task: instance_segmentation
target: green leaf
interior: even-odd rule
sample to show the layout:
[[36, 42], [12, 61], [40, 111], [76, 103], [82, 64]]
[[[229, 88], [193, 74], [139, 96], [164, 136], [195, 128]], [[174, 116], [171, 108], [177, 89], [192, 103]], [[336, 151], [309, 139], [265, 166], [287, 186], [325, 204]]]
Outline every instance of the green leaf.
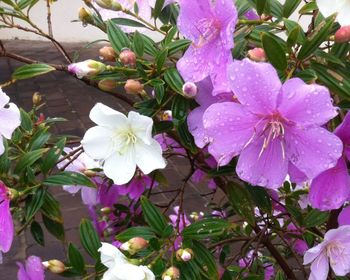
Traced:
[[64, 241], [65, 239], [65, 231], [62, 223], [58, 223], [58, 222], [52, 220], [44, 215], [42, 215], [44, 225], [48, 231], [49, 232], [59, 240]]
[[48, 130], [48, 127], [39, 127], [38, 129], [32, 137], [29, 143], [29, 150], [36, 150], [40, 148], [46, 144], [49, 139], [50, 139], [51, 135], [47, 130]]
[[261, 38], [262, 44], [266, 54], [271, 64], [277, 69], [281, 71], [284, 71], [287, 67], [287, 60], [285, 48], [278, 40], [269, 34], [264, 32], [261, 36]]
[[320, 45], [326, 40], [330, 33], [333, 24], [335, 19], [335, 16], [330, 16], [319, 24], [316, 28], [314, 32], [306, 40], [303, 44], [297, 56], [298, 60], [302, 60], [306, 58], [312, 54], [315, 50], [317, 50]]
[[213, 256], [213, 255], [204, 245], [197, 241], [193, 241], [193, 245], [192, 247], [194, 254], [194, 261], [198, 263], [199, 267], [203, 269], [202, 274], [203, 274], [207, 277], [212, 280], [218, 280], [219, 274], [218, 274], [216, 262]]
[[27, 168], [32, 166], [37, 160], [39, 160], [48, 149], [40, 149], [38, 150], [31, 151], [27, 153], [26, 153], [20, 157], [14, 171], [18, 174], [22, 172]]
[[133, 48], [135, 52], [138, 57], [142, 58], [144, 54], [144, 43], [143, 38], [138, 31], [136, 31], [134, 32], [133, 41]]
[[63, 217], [60, 209], [60, 205], [58, 201], [48, 192], [45, 192], [44, 202], [41, 208], [41, 213], [50, 219], [57, 222], [58, 223], [62, 223], [63, 225]]
[[155, 86], [154, 87], [154, 88], [156, 100], [159, 105], [162, 104], [165, 94], [165, 92], [164, 85], [157, 85]]
[[53, 71], [57, 69], [49, 65], [45, 64], [29, 64], [20, 67], [16, 69], [12, 75], [12, 78], [16, 80], [21, 80], [31, 78], [48, 73]]
[[163, 67], [165, 62], [168, 55], [168, 51], [169, 50], [165, 49], [158, 53], [157, 57], [156, 55], [156, 60], [157, 72], [160, 73], [161, 73]]
[[31, 224], [30, 231], [34, 240], [40, 245], [43, 246], [45, 246], [44, 234], [42, 228], [38, 222], [34, 221]]
[[130, 42], [127, 36], [113, 21], [109, 20], [107, 22], [107, 34], [110, 42], [114, 50], [119, 53], [123, 48], [129, 48], [130, 46]]
[[116, 237], [116, 239], [122, 242], [126, 242], [132, 238], [137, 237], [141, 237], [145, 239], [145, 240], [149, 240], [153, 238], [156, 238], [154, 231], [150, 228], [148, 227], [144, 227], [140, 226], [138, 227], [132, 227], [127, 229], [121, 233], [119, 233]]
[[297, 8], [301, 2], [301, 0], [286, 0], [283, 6], [283, 17], [289, 18], [292, 14]]
[[304, 226], [308, 228], [322, 225], [324, 223], [328, 220], [329, 214], [328, 212], [322, 212], [315, 209], [312, 209], [306, 216], [304, 219]]
[[177, 121], [181, 122], [185, 120], [188, 114], [189, 106], [190, 105], [189, 100], [184, 97], [180, 95], [176, 95], [173, 99], [172, 105], [171, 109], [173, 118], [176, 122]]
[[128, 18], [114, 18], [110, 20], [115, 23], [117, 25], [122, 25], [126, 26], [137, 27], [146, 28], [146, 26], [142, 23], [138, 21], [133, 20]]
[[275, 280], [285, 280], [286, 279], [284, 274], [283, 271], [279, 270], [276, 274]]
[[178, 93], [182, 95], [183, 94], [182, 89], [184, 83], [180, 75], [176, 69], [174, 68], [170, 68], [166, 70], [164, 74], [164, 78], [166, 82], [170, 87], [173, 90]]
[[31, 220], [42, 206], [44, 202], [44, 197], [45, 199], [46, 192], [44, 188], [40, 188], [31, 196], [31, 200], [28, 200], [26, 203], [26, 220], [29, 221]]
[[153, 12], [153, 16], [156, 20], [158, 18], [164, 6], [165, 0], [157, 0], [155, 4], [155, 6]]
[[258, 15], [262, 15], [265, 9], [267, 2], [267, 0], [258, 0], [254, 1], [256, 2], [256, 8]]
[[99, 260], [100, 258], [100, 254], [98, 250], [102, 245], [101, 243], [98, 235], [90, 220], [84, 219], [83, 219], [80, 224], [79, 230], [81, 243], [89, 255], [95, 259], [95, 260]]
[[182, 235], [185, 238], [193, 239], [198, 240], [205, 239], [210, 237], [219, 236], [223, 234], [230, 226], [229, 222], [225, 220], [216, 218], [207, 218], [209, 219], [204, 219], [193, 223], [188, 226], [183, 230]]
[[20, 0], [18, 3], [19, 10], [20, 8], [21, 10], [27, 8], [28, 6], [32, 6], [37, 2], [39, 1], [37, 0]]
[[266, 190], [264, 188], [256, 186], [246, 185], [246, 187], [250, 193], [254, 201], [258, 207], [266, 212], [270, 213], [272, 210], [272, 206], [270, 197]]
[[298, 41], [299, 35], [301, 31], [301, 28], [298, 24], [289, 34], [287, 40], [287, 46], [288, 48], [292, 48], [297, 42]]
[[226, 189], [228, 196], [230, 202], [235, 212], [242, 217], [246, 219], [249, 224], [253, 225], [255, 224], [254, 209], [253, 202], [252, 202], [250, 194], [247, 189], [240, 185], [236, 183], [231, 182], [227, 185]]
[[188, 127], [187, 121], [184, 121], [177, 124], [177, 131], [179, 135], [181, 144], [185, 147], [189, 149], [193, 154], [197, 153], [197, 148], [194, 142], [194, 139], [191, 133], [189, 132]]
[[42, 163], [41, 168], [42, 172], [46, 174], [47, 172], [55, 166], [59, 158], [62, 154], [66, 142], [66, 138], [62, 138], [51, 148], [44, 158]]
[[44, 180], [43, 184], [50, 185], [81, 185], [94, 188], [96, 187], [94, 183], [86, 176], [80, 173], [67, 171], [63, 171], [55, 175], [53, 175]]
[[155, 232], [161, 236], [162, 236], [164, 231], [168, 224], [167, 221], [164, 216], [159, 209], [152, 204], [145, 196], [141, 196], [141, 203], [143, 214], [144, 217], [147, 223], [153, 228]]
[[21, 122], [21, 126], [25, 131], [29, 132], [33, 129], [33, 125], [32, 120], [29, 114], [21, 108], [20, 110]]
[[81, 275], [85, 273], [85, 263], [83, 258], [81, 254], [77, 248], [71, 243], [70, 243], [68, 247], [68, 255], [70, 266], [72, 266], [74, 269], [76, 271]]
[[171, 56], [182, 50], [186, 49], [189, 45], [190, 47], [191, 42], [190, 40], [182, 39], [181, 40], [177, 40], [169, 43], [167, 47], [168, 47], [169, 52], [168, 55]]

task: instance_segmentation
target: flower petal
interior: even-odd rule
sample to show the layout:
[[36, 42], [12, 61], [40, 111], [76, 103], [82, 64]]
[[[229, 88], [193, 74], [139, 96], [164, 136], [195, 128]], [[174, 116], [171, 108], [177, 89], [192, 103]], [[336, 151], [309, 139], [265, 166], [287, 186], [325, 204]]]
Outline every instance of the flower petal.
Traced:
[[309, 196], [309, 200], [313, 208], [316, 208], [322, 211], [325, 211], [340, 208], [349, 197], [350, 193], [350, 179], [347, 168], [345, 160], [342, 158], [340, 158], [336, 166], [332, 168], [325, 171], [312, 180]]
[[122, 129], [126, 127], [127, 127], [127, 117], [123, 114], [101, 103], [97, 103], [91, 110], [89, 116], [92, 121], [98, 125], [103, 127], [112, 128], [117, 128]]
[[206, 131], [206, 130], [203, 125], [203, 117], [204, 113], [207, 108], [208, 107], [200, 106], [190, 112], [187, 119], [188, 127], [189, 130], [193, 137], [194, 137], [195, 143], [199, 148], [203, 148], [208, 142], [208, 137]]
[[0, 156], [5, 152], [4, 141], [6, 141], [1, 135], [0, 137]]
[[99, 201], [98, 202], [97, 190], [96, 188], [86, 187], [82, 187], [81, 191], [81, 195], [83, 203], [90, 206], [97, 205]]
[[1, 228], [0, 235], [0, 251], [6, 253], [10, 250], [14, 236], [14, 226], [10, 210], [10, 202], [8, 199], [4, 199], [0, 196], [0, 230]]
[[255, 113], [261, 113], [263, 114], [270, 113], [276, 109], [277, 99], [282, 85], [276, 71], [270, 63], [257, 63], [245, 58], [244, 60], [240, 61], [237, 60], [228, 66], [228, 72], [230, 87], [241, 104], [245, 105], [250, 110]]
[[327, 256], [324, 254], [320, 254], [314, 261], [311, 266], [311, 272], [309, 280], [326, 280], [329, 272], [329, 264]]
[[284, 156], [284, 148], [282, 147], [282, 143], [280, 139], [271, 140], [266, 149], [262, 152], [264, 142], [264, 138], [260, 137], [254, 141], [242, 151], [237, 164], [236, 171], [239, 177], [243, 180], [253, 185], [276, 189], [280, 187], [283, 183], [287, 175], [288, 161]]
[[107, 267], [107, 268], [111, 268], [115, 266], [115, 265], [119, 265], [126, 264], [127, 262], [126, 257], [114, 246], [108, 243], [102, 242], [102, 246], [97, 250], [101, 253], [101, 263]]
[[306, 265], [312, 262], [321, 254], [323, 249], [324, 249], [324, 245], [321, 243], [322, 244], [318, 244], [318, 245], [307, 250], [304, 255], [304, 260], [303, 264]]
[[332, 255], [330, 258], [331, 259], [330, 264], [332, 269], [337, 276], [346, 276], [350, 271], [350, 253], [349, 248], [345, 248], [341, 253], [333, 254]]
[[350, 237], [350, 226], [348, 225], [344, 225], [334, 229], [332, 229], [325, 233], [324, 240], [328, 241], [332, 241], [334, 240], [339, 241], [343, 241], [345, 245], [345, 243], [349, 243]]
[[96, 126], [87, 130], [81, 142], [85, 152], [92, 158], [98, 160], [107, 158], [114, 150], [115, 142], [114, 144], [113, 138], [114, 136], [113, 131], [100, 126]]
[[151, 145], [147, 145], [139, 141], [135, 144], [135, 160], [137, 165], [141, 170], [144, 174], [148, 174], [153, 171], [157, 169], [161, 169], [165, 168], [166, 164], [165, 160], [162, 156], [162, 150], [160, 145], [156, 140], [152, 139]]
[[338, 14], [337, 19], [338, 21], [341, 26], [346, 26], [350, 25], [350, 19], [349, 15], [350, 9], [350, 5], [349, 1], [345, 0], [338, 0], [339, 4], [340, 4], [338, 7]]
[[140, 266], [140, 267], [143, 271], [145, 275], [145, 278], [142, 280], [155, 280], [155, 276], [154, 274], [148, 267], [144, 266]]
[[282, 91], [278, 108], [279, 112], [287, 119], [301, 125], [312, 125], [310, 124], [323, 125], [338, 114], [336, 109], [333, 105], [329, 90], [325, 87], [314, 84], [307, 84], [299, 78], [294, 78], [287, 81], [282, 87]]
[[[333, 1], [325, 0], [317, 0], [317, 5], [320, 11], [324, 17], [327, 17], [337, 12], [338, 12], [338, 5], [336, 5]], [[335, 0], [337, 1], [339, 0]]]
[[338, 222], [339, 226], [346, 225], [350, 225], [350, 206], [348, 206], [342, 210], [338, 217]]
[[245, 145], [251, 140], [254, 135], [254, 127], [258, 121], [257, 117], [247, 111], [241, 104], [230, 102], [225, 102], [223, 103], [217, 103], [210, 106], [205, 112], [203, 116], [203, 125], [205, 130], [206, 136], [208, 136], [210, 140], [209, 153], [214, 156], [220, 166], [225, 165], [235, 156], [239, 154]]
[[5, 138], [10, 139], [11, 139], [13, 131], [19, 126], [21, 122], [20, 117], [20, 112], [18, 108], [14, 103], [10, 103], [7, 108], [4, 108], [0, 109], [0, 120], [1, 118], [0, 127], [0, 134], [4, 136]]
[[118, 185], [122, 185], [127, 183], [131, 180], [134, 175], [136, 168], [135, 156], [131, 148], [123, 154], [116, 152], [106, 159], [104, 163], [103, 169], [106, 176], [114, 181], [114, 183]]
[[344, 152], [347, 157], [348, 160], [350, 160], [350, 115], [348, 112], [345, 116], [344, 120], [342, 122], [336, 129], [334, 132], [342, 141], [344, 144]]
[[18, 272], [17, 273], [17, 280], [31, 280], [28, 276], [25, 269], [24, 265], [20, 262], [18, 262], [16, 263], [19, 268]]
[[146, 144], [150, 144], [152, 140], [152, 135], [153, 119], [149, 117], [145, 116], [133, 111], [130, 111], [128, 115], [129, 124], [133, 133]]
[[37, 280], [44, 280], [45, 277], [44, 272], [44, 268], [43, 266], [40, 258], [36, 256], [31, 256], [27, 258], [25, 266], [26, 270], [27, 273], [30, 278], [28, 279]]
[[306, 181], [307, 181], [307, 176], [302, 172], [293, 164], [290, 162], [289, 161], [288, 169], [288, 173], [290, 177], [290, 181], [297, 184], [302, 183]]
[[9, 103], [10, 99], [8, 95], [4, 92], [3, 91], [0, 86], [0, 108], [2, 108], [7, 104]]
[[341, 140], [336, 136], [325, 129], [320, 127], [309, 127], [306, 129], [300, 129], [293, 127], [285, 127], [286, 154], [289, 160], [302, 172], [311, 180], [325, 170], [334, 167], [341, 156], [343, 146]]

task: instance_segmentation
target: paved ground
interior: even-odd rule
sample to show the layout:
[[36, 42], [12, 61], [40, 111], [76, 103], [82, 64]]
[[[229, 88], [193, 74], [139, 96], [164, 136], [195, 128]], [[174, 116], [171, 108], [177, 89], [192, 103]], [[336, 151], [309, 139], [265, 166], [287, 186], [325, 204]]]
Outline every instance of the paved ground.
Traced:
[[[120, 111], [126, 112], [127, 107], [115, 98], [102, 93], [98, 90], [88, 86], [73, 77], [61, 72], [54, 72], [42, 77], [21, 81], [5, 89], [11, 100], [27, 110], [31, 107], [32, 94], [37, 91], [43, 96], [46, 103], [44, 111], [45, 115], [53, 117], [63, 117], [70, 120], [55, 127], [56, 132], [82, 136], [85, 130], [93, 125], [88, 116], [90, 110], [96, 102], [102, 102]], [[27, 256], [34, 254], [40, 256], [44, 259], [64, 259], [65, 254], [62, 244], [54, 239], [49, 234], [45, 234], [46, 240], [46, 248], [41, 247], [34, 242], [28, 233], [17, 237], [11, 252], [5, 255], [4, 264], [0, 266], [0, 280], [10, 280], [15, 279], [17, 268], [14, 261], [23, 260]], [[87, 216], [87, 211], [80, 201], [80, 196], [74, 197], [60, 190], [56, 190], [55, 197], [61, 202], [67, 233], [67, 241], [79, 244], [77, 229], [81, 218]], [[10, 41], [5, 43], [6, 48], [10, 51], [45, 62], [62, 63], [62, 59], [55, 49], [48, 43], [25, 41]], [[166, 173], [172, 184], [169, 188], [179, 187], [180, 180], [187, 172], [188, 167], [185, 162], [177, 159], [176, 166], [173, 162], [169, 163]], [[191, 184], [187, 189], [185, 198], [189, 207], [188, 212], [203, 208], [205, 201], [197, 194], [200, 192], [204, 193], [208, 191], [206, 187], [200, 190]], [[12, 71], [22, 64], [16, 61], [0, 57], [0, 84], [10, 79]], [[85, 50], [80, 59], [97, 58], [97, 48]], [[155, 198], [158, 202], [164, 203], [171, 199], [171, 195], [167, 196], [162, 195]], [[79, 49], [80, 45], [65, 45], [70, 53]], [[63, 279], [57, 276], [50, 275], [47, 279]]]

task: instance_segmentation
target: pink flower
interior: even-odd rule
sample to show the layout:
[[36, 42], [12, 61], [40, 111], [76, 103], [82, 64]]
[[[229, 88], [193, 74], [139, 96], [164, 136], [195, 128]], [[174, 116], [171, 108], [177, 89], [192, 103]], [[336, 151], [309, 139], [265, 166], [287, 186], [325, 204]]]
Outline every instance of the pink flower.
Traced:
[[0, 265], [2, 262], [2, 253], [6, 253], [10, 250], [14, 236], [14, 226], [10, 210], [10, 202], [9, 193], [8, 189], [3, 182], [0, 181]]
[[43, 266], [40, 258], [35, 256], [32, 256], [28, 257], [24, 265], [18, 261], [17, 264], [19, 267], [17, 278], [19, 280], [43, 280], [45, 279], [44, 270], [44, 266]]
[[243, 180], [251, 184], [275, 189], [281, 186], [289, 172], [290, 166], [294, 166], [302, 172], [310, 179], [314, 178], [325, 170], [334, 167], [342, 153], [343, 145], [339, 138], [321, 126], [337, 115], [337, 110], [333, 105], [328, 88], [314, 84], [309, 85], [297, 78], [290, 79], [282, 85], [276, 71], [270, 64], [253, 62], [248, 59], [241, 61], [235, 61], [229, 68], [230, 87], [240, 103], [226, 102], [211, 105], [204, 114], [203, 119], [204, 128], [211, 141], [208, 149], [210, 154], [214, 156], [220, 167], [228, 164], [234, 156], [240, 155], [236, 169], [238, 176]]
[[329, 264], [337, 277], [338, 276], [344, 276], [350, 272], [350, 226], [342, 226], [338, 228], [330, 230], [325, 234], [323, 242], [312, 248], [307, 251], [304, 256], [304, 265], [311, 263], [311, 272], [309, 280], [326, 280], [329, 272]]

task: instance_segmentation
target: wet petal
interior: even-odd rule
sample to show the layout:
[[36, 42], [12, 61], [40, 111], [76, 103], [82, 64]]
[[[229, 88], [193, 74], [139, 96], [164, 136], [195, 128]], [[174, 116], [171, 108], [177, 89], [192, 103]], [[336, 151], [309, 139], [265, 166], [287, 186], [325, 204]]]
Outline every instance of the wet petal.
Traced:
[[249, 113], [241, 104], [230, 102], [212, 104], [206, 111], [203, 117], [203, 123], [206, 133], [210, 140], [209, 152], [218, 162], [220, 166], [225, 165], [235, 156], [238, 155], [245, 145], [247, 145], [254, 135], [254, 127], [258, 120], [255, 116]]
[[324, 249], [324, 245], [322, 243], [306, 251], [304, 256], [304, 260], [303, 264], [306, 265], [312, 262], [321, 254], [323, 249]]
[[301, 125], [308, 125], [312, 124], [323, 125], [338, 114], [336, 109], [333, 105], [329, 90], [325, 87], [314, 84], [307, 84], [298, 78], [294, 78], [287, 81], [282, 87], [282, 91], [278, 108], [279, 112], [287, 119]]
[[306, 129], [300, 129], [293, 127], [285, 127], [286, 154], [289, 160], [302, 172], [310, 179], [314, 178], [322, 172], [335, 166], [342, 153], [343, 146], [341, 140], [336, 136], [325, 129], [320, 127], [309, 127]]
[[283, 183], [287, 175], [288, 161], [284, 156], [282, 145], [282, 142], [278, 139], [271, 140], [266, 149], [262, 152], [263, 143], [265, 138], [261, 137], [257, 139], [242, 151], [237, 164], [236, 171], [239, 177], [243, 180], [255, 186], [260, 186], [270, 188], [279, 188]]
[[208, 137], [205, 129], [203, 123], [203, 117], [205, 110], [206, 112], [207, 107], [201, 106], [200, 106], [190, 112], [187, 119], [188, 127], [189, 130], [193, 137], [194, 137], [195, 143], [199, 148], [203, 148], [208, 142]]
[[312, 207], [324, 211], [340, 208], [349, 197], [350, 193], [350, 179], [347, 168], [346, 163], [343, 158], [340, 158], [336, 166], [332, 168], [325, 171], [312, 180], [309, 196], [310, 204], [311, 202]]
[[337, 127], [334, 133], [343, 141], [344, 147], [344, 152], [347, 157], [348, 160], [350, 160], [350, 115], [348, 112], [341, 124]]
[[289, 162], [288, 169], [288, 173], [290, 177], [290, 181], [294, 183], [302, 183], [306, 181], [307, 181], [308, 177], [302, 172], [293, 164]]
[[261, 113], [263, 114], [270, 113], [276, 109], [277, 99], [282, 85], [276, 71], [271, 64], [265, 63], [257, 63], [245, 58], [244, 60], [240, 61], [237, 60], [228, 67], [228, 72], [230, 87], [241, 104], [245, 105], [250, 110], [255, 113]]

